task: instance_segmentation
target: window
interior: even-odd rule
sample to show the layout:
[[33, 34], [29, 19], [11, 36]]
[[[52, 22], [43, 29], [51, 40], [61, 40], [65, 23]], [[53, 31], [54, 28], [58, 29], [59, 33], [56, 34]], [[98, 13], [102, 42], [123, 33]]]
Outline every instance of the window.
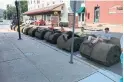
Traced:
[[41, 3], [40, 2], [40, 0], [37, 0], [37, 4]]
[[79, 12], [78, 17], [78, 21], [81, 21], [81, 14]]
[[96, 11], [96, 19], [100, 18], [99, 17], [99, 11]]
[[47, 20], [50, 21], [50, 19], [51, 15], [49, 15], [51, 14], [47, 15]]
[[44, 7], [44, 4], [42, 4], [42, 7]]
[[55, 4], [54, 0], [53, 3], [54, 4]]
[[84, 3], [84, 0], [83, 1], [80, 3]]
[[49, 4], [50, 3], [47, 3], [47, 7]]
[[61, 9], [63, 10], [64, 9], [62, 5]]
[[63, 2], [63, 0], [60, 0], [60, 2]]
[[44, 19], [46, 22], [46, 15], [44, 15]]
[[82, 21], [84, 21], [84, 13], [82, 13]]

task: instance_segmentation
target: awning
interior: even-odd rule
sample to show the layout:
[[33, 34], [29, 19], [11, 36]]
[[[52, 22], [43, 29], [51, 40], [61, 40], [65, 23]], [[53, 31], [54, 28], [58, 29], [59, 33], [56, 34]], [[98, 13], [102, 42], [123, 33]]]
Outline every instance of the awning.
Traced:
[[84, 13], [85, 11], [85, 7], [80, 7], [78, 11], [76, 12], [79, 13]]
[[60, 11], [62, 10], [58, 7], [60, 7], [64, 4], [56, 4], [58, 5], [54, 5], [47, 7], [41, 8], [29, 11], [28, 11], [22, 14], [28, 15], [32, 15], [39, 14], [47, 12], [50, 12], [55, 10], [56, 11]]

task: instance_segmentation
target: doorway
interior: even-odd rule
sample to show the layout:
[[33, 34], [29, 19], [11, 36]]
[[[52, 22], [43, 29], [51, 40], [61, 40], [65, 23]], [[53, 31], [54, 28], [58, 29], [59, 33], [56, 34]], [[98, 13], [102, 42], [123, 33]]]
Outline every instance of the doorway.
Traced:
[[95, 7], [94, 10], [94, 22], [99, 22], [100, 14], [100, 7]]

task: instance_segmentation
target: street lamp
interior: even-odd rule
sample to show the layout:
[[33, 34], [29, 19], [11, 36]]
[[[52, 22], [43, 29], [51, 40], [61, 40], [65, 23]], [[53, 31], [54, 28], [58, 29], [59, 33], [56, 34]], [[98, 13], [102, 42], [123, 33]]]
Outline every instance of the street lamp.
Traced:
[[19, 39], [17, 40], [21, 40], [21, 36], [20, 29], [20, 16], [18, 6], [19, 6], [19, 2], [16, 0], [15, 3], [17, 15], [17, 20], [18, 18], [17, 22], [18, 20], [18, 27]]

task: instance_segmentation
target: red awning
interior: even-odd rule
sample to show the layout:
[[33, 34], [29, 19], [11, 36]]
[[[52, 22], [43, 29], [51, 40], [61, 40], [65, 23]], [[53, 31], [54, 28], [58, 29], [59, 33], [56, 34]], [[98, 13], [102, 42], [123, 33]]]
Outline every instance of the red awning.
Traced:
[[22, 14], [29, 15], [38, 14], [48, 12], [54, 11], [52, 10], [54, 9], [63, 5], [64, 4], [58, 4], [56, 5], [55, 5], [47, 7], [37, 9], [29, 11], [28, 11]]

